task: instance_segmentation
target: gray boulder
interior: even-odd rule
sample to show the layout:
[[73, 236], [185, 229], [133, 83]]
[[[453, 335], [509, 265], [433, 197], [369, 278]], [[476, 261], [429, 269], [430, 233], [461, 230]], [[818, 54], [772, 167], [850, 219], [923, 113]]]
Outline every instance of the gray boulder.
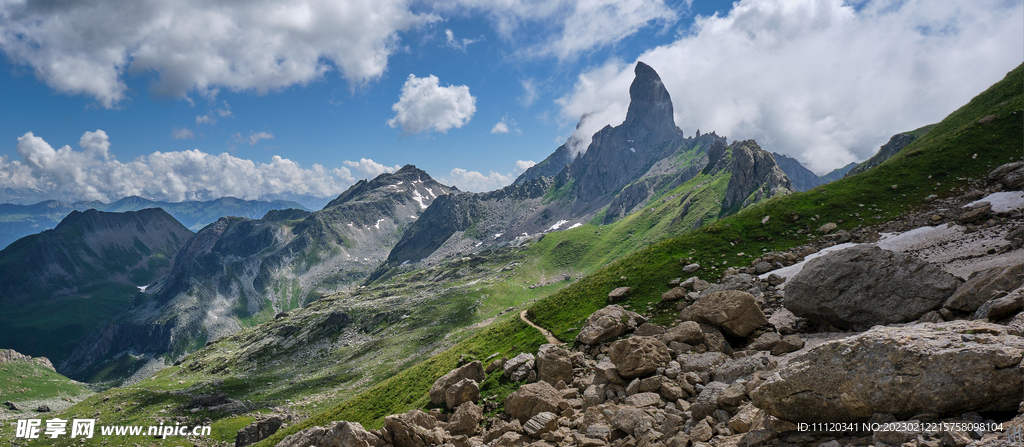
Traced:
[[235, 447], [240, 447], [253, 444], [270, 436], [277, 432], [285, 420], [280, 415], [272, 415], [265, 418], [260, 419], [239, 430], [236, 434], [235, 443]]
[[478, 384], [483, 382], [486, 378], [481, 361], [474, 361], [451, 371], [435, 381], [428, 392], [431, 402], [436, 405], [446, 404], [446, 390], [453, 385], [464, 379], [470, 379], [474, 381]]
[[618, 305], [610, 305], [595, 312], [587, 319], [576, 338], [577, 342], [588, 345], [593, 345], [613, 339], [643, 324], [646, 320], [637, 313], [629, 311]]
[[412, 410], [404, 414], [385, 416], [384, 427], [394, 447], [417, 447], [429, 445], [438, 445], [443, 442], [444, 432], [438, 425], [437, 421], [432, 416], [419, 410]]
[[929, 311], [939, 306], [956, 290], [960, 283], [958, 278], [933, 265], [909, 255], [884, 250], [874, 245], [860, 245], [821, 256], [806, 263], [803, 269], [788, 282], [785, 289], [785, 307], [797, 316], [804, 317], [818, 323], [828, 324], [845, 329], [865, 329], [875, 325], [891, 324], [916, 320]]
[[469, 402], [477, 402], [480, 398], [480, 391], [478, 383], [472, 379], [463, 379], [446, 389], [445, 396], [445, 400], [446, 406], [450, 409], [455, 409], [464, 403]]
[[505, 399], [505, 408], [506, 412], [521, 423], [525, 423], [533, 417], [542, 412], [557, 412], [559, 404], [562, 400], [561, 393], [552, 386], [546, 382], [537, 382], [524, 385]]
[[926, 323], [905, 327], [877, 327], [859, 335], [822, 344], [796, 357], [750, 394], [755, 405], [778, 418], [794, 422], [814, 422], [819, 421], [852, 422], [865, 421], [875, 413], [890, 413], [901, 419], [924, 413], [946, 414], [973, 411], [1016, 411], [1021, 401], [1020, 391], [1024, 385], [1024, 375], [1019, 367], [1024, 349], [1024, 338], [1006, 334], [1006, 326], [963, 320], [940, 323]]
[[477, 432], [480, 423], [483, 418], [483, 410], [473, 402], [466, 402], [459, 406], [454, 413], [449, 419], [447, 428], [450, 433], [455, 436], [461, 435], [472, 436]]
[[966, 312], [974, 312], [986, 302], [996, 297], [999, 292], [1008, 292], [1018, 288], [1024, 283], [1024, 263], [1006, 267], [997, 267], [976, 272], [945, 301], [944, 307], [954, 310]]
[[671, 359], [671, 355], [667, 346], [656, 338], [652, 337], [636, 336], [616, 341], [609, 347], [609, 358], [615, 365], [620, 376], [627, 379], [647, 376], [653, 374], [657, 368], [666, 366]]
[[560, 380], [566, 383], [572, 383], [572, 364], [570, 352], [553, 344], [545, 344], [540, 346], [536, 359], [536, 364], [538, 372], [538, 379], [550, 383], [554, 385]]
[[712, 324], [720, 327], [727, 332], [735, 336], [744, 337], [758, 327], [767, 323], [767, 319], [751, 294], [737, 290], [724, 290], [710, 293], [700, 298], [693, 304], [683, 309], [680, 313], [680, 320]]
[[534, 370], [535, 362], [535, 358], [533, 354], [527, 353], [522, 353], [504, 363], [503, 372], [505, 377], [514, 382], [522, 381], [529, 377], [530, 372]]
[[657, 337], [666, 345], [672, 342], [687, 343], [685, 344], [695, 345], [704, 341], [704, 335], [698, 323], [691, 321], [686, 321], [669, 329]]

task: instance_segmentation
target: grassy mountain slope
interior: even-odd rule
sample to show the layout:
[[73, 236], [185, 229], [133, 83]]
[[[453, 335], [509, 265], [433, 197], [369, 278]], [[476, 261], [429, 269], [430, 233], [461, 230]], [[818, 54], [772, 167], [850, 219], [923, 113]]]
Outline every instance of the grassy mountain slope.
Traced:
[[[593, 274], [537, 302], [529, 311], [532, 320], [551, 330], [562, 340], [571, 340], [585, 317], [605, 304], [607, 291], [620, 286], [634, 287], [629, 304], [640, 309], [659, 301], [669, 279], [680, 276], [679, 259], [698, 262], [707, 267], [697, 275], [711, 280], [728, 266], [745, 266], [763, 251], [783, 249], [807, 243], [809, 231], [826, 222], [832, 221], [847, 229], [860, 225], [886, 221], [919, 204], [929, 194], [948, 195], [968, 185], [969, 179], [981, 178], [996, 166], [1021, 158], [1024, 148], [1020, 135], [1024, 132], [1024, 70], [1021, 65], [1002, 80], [950, 115], [923, 137], [880, 166], [863, 174], [837, 181], [811, 191], [771, 199], [695, 231], [653, 245], [621, 259]], [[422, 380], [422, 387], [405, 386], [406, 377], [438, 378], [456, 364], [449, 360], [474, 350], [474, 340], [491, 339], [500, 329], [494, 326], [440, 354], [435, 360], [423, 362], [363, 393], [296, 426], [288, 427], [259, 445], [268, 446], [303, 428], [339, 419], [357, 421], [372, 427], [380, 427], [381, 421], [380, 402], [389, 402], [392, 414], [416, 408], [429, 387], [430, 380]], [[493, 337], [492, 352], [511, 348], [513, 337]], [[989, 124], [977, 124], [978, 119], [995, 114], [997, 119]], [[484, 388], [496, 389], [490, 377]], [[536, 333], [533, 329], [520, 325], [520, 330]], [[521, 351], [533, 350], [518, 343]], [[760, 223], [765, 216], [771, 216], [766, 224]]]
[[81, 400], [93, 393], [86, 385], [72, 380], [46, 367], [34, 362], [13, 361], [0, 364], [0, 395], [3, 401], [13, 402], [21, 411], [17, 412], [11, 411], [6, 408], [0, 408], [0, 419], [18, 418], [33, 414], [35, 409], [40, 405], [47, 405], [53, 409], [69, 406], [73, 402]]

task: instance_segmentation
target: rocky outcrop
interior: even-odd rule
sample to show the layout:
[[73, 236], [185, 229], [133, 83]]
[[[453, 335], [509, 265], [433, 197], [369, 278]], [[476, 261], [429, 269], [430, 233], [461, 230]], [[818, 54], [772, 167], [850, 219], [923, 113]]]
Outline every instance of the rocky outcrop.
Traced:
[[1001, 165], [991, 172], [988, 177], [988, 181], [993, 184], [1001, 185], [1003, 189], [1012, 191], [1024, 189], [1024, 162], [1018, 161]]
[[735, 142], [731, 145], [732, 151], [732, 158], [729, 168], [732, 172], [722, 203], [722, 210], [730, 210], [745, 207], [761, 200], [781, 194], [786, 194], [794, 190], [791, 181], [777, 164], [771, 154], [763, 150], [752, 139], [740, 142]]
[[279, 415], [272, 415], [262, 418], [248, 425], [237, 432], [235, 440], [235, 447], [241, 447], [256, 443], [272, 435], [278, 431], [284, 422], [284, 418]]
[[505, 401], [505, 409], [507, 413], [521, 423], [525, 423], [531, 418], [542, 412], [557, 412], [559, 404], [562, 400], [561, 393], [552, 386], [546, 382], [537, 382], [521, 386], [517, 391], [508, 396]]
[[50, 370], [55, 371], [54, 367], [48, 358], [44, 357], [33, 357], [22, 354], [12, 349], [0, 349], [0, 364], [12, 362], [21, 362], [34, 363]]
[[1024, 339], [1007, 334], [1004, 326], [978, 322], [955, 321], [904, 327], [876, 327], [862, 334], [818, 346], [792, 360], [752, 394], [754, 404], [776, 417], [795, 422], [844, 421], [865, 421], [875, 413], [888, 413], [902, 419], [922, 413], [948, 414], [969, 411], [1016, 411], [1021, 401], [1020, 391], [1024, 385], [1024, 376], [1019, 368], [1024, 350]]
[[808, 318], [815, 322], [842, 328], [863, 329], [879, 324], [890, 324], [916, 320], [925, 313], [940, 306], [960, 285], [959, 279], [935, 266], [908, 255], [887, 251], [872, 245], [860, 245], [824, 255], [807, 262], [803, 269], [785, 285], [785, 307], [797, 316]]

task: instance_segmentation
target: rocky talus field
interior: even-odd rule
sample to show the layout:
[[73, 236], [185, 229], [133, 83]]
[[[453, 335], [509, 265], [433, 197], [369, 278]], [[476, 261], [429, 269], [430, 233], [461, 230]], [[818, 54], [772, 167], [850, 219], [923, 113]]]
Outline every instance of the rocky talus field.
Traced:
[[[679, 309], [678, 318], [668, 325], [654, 324], [642, 313], [616, 303], [629, 296], [628, 287], [608, 291], [609, 305], [592, 314], [569, 343], [541, 345], [538, 352], [468, 361], [435, 381], [429, 392], [431, 408], [386, 416], [381, 429], [368, 429], [356, 422], [338, 421], [300, 431], [281, 440], [277, 447], [576, 446], [652, 447], [803, 446], [997, 447], [1011, 445], [1008, 436], [1024, 426], [1024, 312], [1024, 262], [1021, 258], [1024, 161], [993, 170], [986, 186], [933, 203], [892, 222], [851, 232], [836, 231], [833, 223], [822, 223], [817, 243], [762, 255], [747, 268], [729, 269], [717, 284], [684, 275], [702, 268], [684, 261], [661, 302]], [[481, 383], [496, 371], [519, 388], [505, 396], [481, 398]], [[237, 446], [256, 441], [269, 425], [281, 425], [281, 416], [269, 416], [239, 431]], [[970, 258], [974, 270], [956, 262], [931, 264], [914, 253], [938, 256], [944, 251]], [[979, 237], [953, 247], [940, 235], [920, 236], [945, 229]], [[986, 247], [975, 253], [962, 245]]]

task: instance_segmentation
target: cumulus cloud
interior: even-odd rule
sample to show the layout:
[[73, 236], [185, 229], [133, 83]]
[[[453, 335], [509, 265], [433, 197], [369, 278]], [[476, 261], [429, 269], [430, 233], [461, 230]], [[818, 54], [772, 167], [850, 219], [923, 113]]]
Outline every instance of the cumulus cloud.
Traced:
[[[698, 129], [737, 139], [755, 138], [764, 148], [799, 158], [819, 173], [871, 156], [892, 134], [939, 121], [1021, 63], [1024, 52], [1024, 3], [995, 0], [953, 0], [945, 2], [868, 0], [852, 7], [839, 0], [742, 0], [725, 16], [698, 17], [689, 33], [669, 44], [646, 51], [638, 58], [657, 69], [674, 100], [677, 125], [690, 133]], [[563, 119], [572, 120], [586, 112], [595, 112], [577, 132], [586, 147], [594, 131], [607, 124], [621, 124], [627, 108], [633, 64], [614, 59], [580, 75], [572, 92], [559, 100]]]
[[470, 171], [459, 168], [455, 168], [445, 177], [439, 177], [438, 181], [444, 184], [455, 186], [463, 190], [478, 192], [489, 191], [499, 189], [510, 184], [523, 172], [530, 167], [536, 164], [535, 162], [520, 160], [516, 162], [516, 168], [510, 173], [502, 174], [491, 170], [487, 176], [477, 171]]
[[508, 117], [507, 113], [499, 122], [494, 125], [490, 132], [492, 134], [506, 134], [512, 131], [520, 135], [522, 132], [517, 126], [517, 124], [515, 120]]
[[373, 178], [384, 173], [392, 173], [398, 171], [402, 166], [397, 165], [390, 167], [366, 158], [362, 158], [357, 162], [347, 160], [342, 163], [347, 166], [354, 169], [360, 173], [359, 177], [364, 178]]
[[176, 140], [190, 139], [194, 139], [194, 134], [192, 130], [186, 127], [172, 127], [172, 138]]
[[0, 2], [0, 47], [14, 62], [31, 66], [37, 77], [59, 92], [92, 96], [104, 107], [115, 107], [127, 97], [126, 75], [153, 72], [158, 76], [152, 88], [158, 94], [185, 99], [191, 90], [210, 97], [219, 88], [263, 93], [297, 84], [306, 84], [333, 70], [357, 86], [382, 76], [391, 54], [400, 48], [398, 33], [439, 19], [433, 14], [411, 12], [407, 0], [354, 0], [343, 2], [316, 0], [247, 2], [138, 0], [127, 3], [111, 0], [83, 2]]
[[402, 88], [400, 100], [391, 107], [396, 115], [386, 123], [393, 128], [400, 127], [404, 136], [435, 130], [444, 134], [451, 128], [460, 128], [470, 121], [476, 110], [476, 98], [470, 95], [469, 87], [464, 85], [440, 87], [438, 77], [430, 75], [421, 79], [411, 73]]
[[225, 154], [215, 155], [195, 150], [176, 152], [155, 152], [128, 162], [117, 161], [110, 151], [110, 141], [105, 131], [85, 132], [79, 142], [80, 151], [66, 145], [57, 149], [30, 131], [18, 139], [16, 149], [21, 159], [12, 161], [9, 157], [0, 157], [0, 189], [40, 192], [48, 197], [66, 201], [97, 200], [108, 202], [132, 195], [167, 201], [208, 200], [228, 196], [251, 200], [300, 195], [330, 197], [339, 194], [357, 179], [347, 167], [329, 169], [317, 164], [307, 168], [277, 155], [267, 165]]
[[678, 14], [661, 0], [596, 0], [584, 2], [573, 0], [528, 0], [524, 1], [461, 0], [450, 3], [447, 7], [454, 10], [467, 8], [480, 11], [488, 15], [500, 34], [508, 39], [527, 43], [523, 55], [538, 57], [554, 56], [561, 60], [573, 59], [587, 52], [612, 45], [654, 23], [671, 24], [678, 20]]

